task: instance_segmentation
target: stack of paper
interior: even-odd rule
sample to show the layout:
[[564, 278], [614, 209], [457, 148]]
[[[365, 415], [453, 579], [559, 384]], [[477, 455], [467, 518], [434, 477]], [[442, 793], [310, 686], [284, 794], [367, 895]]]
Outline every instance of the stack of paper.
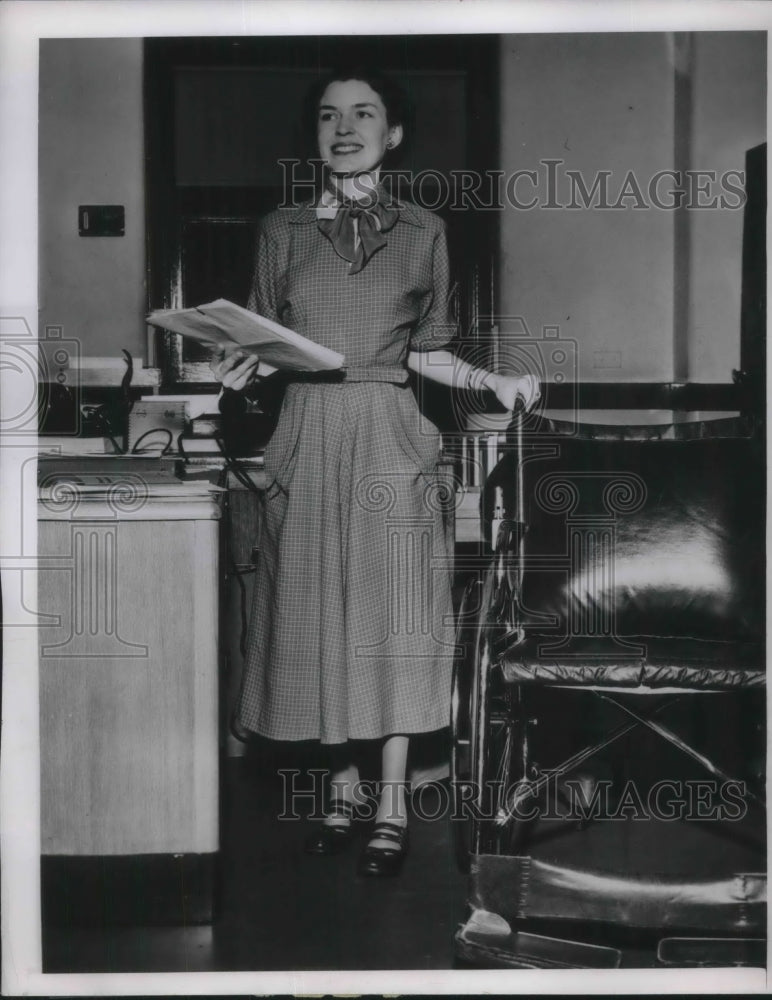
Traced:
[[240, 348], [243, 353], [256, 353], [264, 364], [274, 369], [285, 369], [304, 372], [311, 372], [341, 369], [345, 358], [336, 352], [324, 347], [273, 321], [224, 299], [219, 299], [197, 307], [178, 310], [156, 310], [147, 317], [148, 323], [190, 338], [208, 346], [229, 350]]

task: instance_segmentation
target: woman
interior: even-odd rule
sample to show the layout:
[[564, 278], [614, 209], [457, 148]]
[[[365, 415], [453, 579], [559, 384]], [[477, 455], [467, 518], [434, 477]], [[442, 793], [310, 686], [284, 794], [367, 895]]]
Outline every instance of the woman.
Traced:
[[[319, 154], [326, 166], [328, 185], [317, 203], [275, 211], [263, 221], [249, 307], [345, 355], [345, 377], [299, 378], [288, 385], [279, 421], [265, 452], [267, 487], [261, 554], [238, 719], [248, 729], [276, 739], [319, 739], [331, 749], [332, 792], [323, 824], [305, 845], [312, 854], [334, 854], [349, 844], [357, 773], [352, 740], [381, 740], [382, 778], [374, 829], [358, 865], [361, 875], [388, 875], [400, 871], [408, 845], [405, 779], [409, 735], [439, 730], [447, 724], [453, 643], [449, 552], [435, 480], [440, 434], [420, 413], [408, 380], [408, 370], [449, 386], [490, 389], [508, 410], [519, 396], [531, 407], [540, 392], [535, 377], [506, 377], [471, 367], [445, 349], [456, 331], [448, 315], [448, 266], [444, 224], [429, 211], [391, 199], [377, 182], [384, 157], [405, 139], [404, 98], [392, 82], [374, 73], [335, 73], [319, 85], [314, 103]], [[214, 367], [225, 387], [240, 391], [257, 377], [257, 361], [233, 354]]]

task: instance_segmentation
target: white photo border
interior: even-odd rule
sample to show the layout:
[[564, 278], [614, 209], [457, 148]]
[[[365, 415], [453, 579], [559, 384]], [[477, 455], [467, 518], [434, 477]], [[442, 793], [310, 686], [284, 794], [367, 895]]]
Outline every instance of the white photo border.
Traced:
[[[369, 34], [688, 31], [697, 30], [770, 30], [772, 7], [765, 2], [582, 2], [403, 0], [221, 0], [216, 4], [203, 0], [9, 0], [0, 6], [0, 338], [37, 334], [37, 137], [38, 45], [40, 38], [201, 35]], [[761, 970], [558, 972], [517, 971], [347, 972], [104, 974], [43, 975], [39, 899], [39, 770], [36, 629], [27, 625], [4, 630], [2, 741], [0, 763], [0, 856], [2, 863], [2, 995], [77, 995], [371, 993], [470, 994], [483, 992], [584, 994], [683, 993], [703, 994], [767, 992], [767, 975]], [[20, 587], [24, 578], [25, 600], [35, 606], [34, 573], [23, 569], [35, 558], [34, 539], [19, 552], [20, 516], [26, 505], [35, 517], [35, 497], [21, 487], [20, 468], [35, 455], [35, 439], [9, 440], [0, 441], [0, 480], [3, 492], [0, 514], [0, 565], [5, 612], [22, 606]], [[0, 418], [7, 418], [29, 404], [29, 384], [4, 369], [0, 373]]]

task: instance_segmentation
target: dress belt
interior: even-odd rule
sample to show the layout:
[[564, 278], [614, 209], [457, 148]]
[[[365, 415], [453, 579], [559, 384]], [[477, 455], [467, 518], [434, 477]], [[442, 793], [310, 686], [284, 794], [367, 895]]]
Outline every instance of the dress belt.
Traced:
[[408, 379], [408, 372], [406, 368], [401, 366], [363, 366], [344, 368], [344, 381], [351, 382], [380, 382], [405, 383]]
[[296, 373], [291, 376], [290, 381], [295, 382], [331, 383], [380, 382], [399, 384], [403, 384], [407, 382], [409, 374], [406, 368], [402, 366], [381, 366], [375, 365], [373, 366], [353, 366], [333, 371], [302, 373]]

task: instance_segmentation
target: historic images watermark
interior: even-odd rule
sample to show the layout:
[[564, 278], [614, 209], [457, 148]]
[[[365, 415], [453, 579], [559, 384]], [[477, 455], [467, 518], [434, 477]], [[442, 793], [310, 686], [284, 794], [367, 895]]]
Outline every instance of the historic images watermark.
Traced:
[[[622, 172], [602, 169], [593, 171], [570, 168], [561, 158], [543, 158], [535, 166], [511, 171], [499, 170], [478, 171], [459, 169], [443, 172], [431, 169], [415, 172], [408, 170], [383, 171], [380, 179], [385, 191], [394, 196], [401, 190], [409, 190], [413, 202], [430, 211], [448, 210], [452, 211], [551, 210], [709, 210], [742, 209], [746, 201], [744, 170], [683, 169], [662, 168], [646, 175], [632, 169]], [[306, 160], [279, 159], [284, 197], [279, 208], [295, 208], [315, 197], [324, 182], [324, 161], [317, 159]], [[372, 196], [372, 187], [362, 182], [360, 196]]]
[[[583, 822], [598, 821], [656, 821], [739, 822], [747, 815], [746, 784], [739, 780], [664, 779], [645, 786], [631, 779], [619, 785], [604, 779], [588, 783], [581, 778], [550, 781], [547, 794], [539, 794], [534, 781], [522, 780], [506, 786], [494, 781], [487, 783], [483, 793], [471, 782], [425, 782], [410, 792], [411, 810], [418, 820], [487, 821], [502, 827], [512, 822], [555, 821]], [[282, 807], [278, 818], [283, 821], [320, 820], [325, 817], [326, 769], [311, 769], [304, 773], [297, 769], [281, 769]], [[358, 781], [348, 788], [359, 819], [366, 822], [375, 819], [384, 783], [376, 781]]]

